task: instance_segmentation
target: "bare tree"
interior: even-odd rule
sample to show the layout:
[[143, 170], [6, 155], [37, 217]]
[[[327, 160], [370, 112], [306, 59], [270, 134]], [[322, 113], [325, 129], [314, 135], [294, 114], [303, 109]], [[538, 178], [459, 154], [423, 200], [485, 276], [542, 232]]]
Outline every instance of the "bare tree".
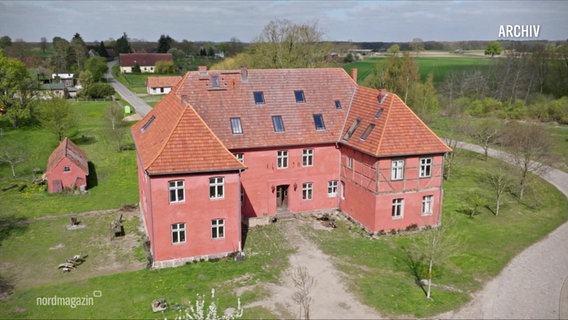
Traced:
[[108, 121], [108, 126], [104, 131], [107, 141], [115, 146], [117, 152], [122, 151], [123, 143], [127, 133], [127, 129], [123, 118], [124, 113], [122, 108], [117, 102], [113, 101], [107, 108], [106, 113], [106, 117]]
[[0, 163], [7, 163], [11, 168], [12, 174], [15, 179], [16, 173], [15, 169], [17, 164], [24, 162], [28, 159], [28, 154], [27, 150], [23, 146], [23, 145], [15, 142], [11, 140], [5, 140], [0, 143]]
[[424, 43], [422, 39], [420, 38], [413, 38], [410, 44], [410, 46], [412, 49], [416, 54], [417, 57], [421, 51], [424, 50]]
[[310, 318], [310, 306], [312, 299], [310, 295], [312, 287], [314, 286], [316, 282], [314, 278], [310, 275], [305, 267], [296, 267], [292, 272], [291, 278], [293, 283], [297, 290], [292, 297], [294, 301], [300, 305], [300, 318], [303, 316], [305, 320]]
[[489, 118], [491, 119], [484, 119], [477, 123], [473, 123], [468, 129], [468, 135], [472, 138], [483, 147], [484, 151], [484, 158], [486, 162], [488, 158], [488, 151], [489, 147], [499, 141], [500, 138], [503, 134], [503, 125], [500, 120]]
[[495, 196], [495, 209], [494, 213], [497, 217], [499, 214], [500, 208], [502, 201], [504, 195], [511, 186], [511, 182], [509, 177], [509, 173], [502, 167], [499, 167], [496, 171], [488, 174], [487, 179], [490, 185]]
[[521, 201], [527, 186], [529, 183], [529, 173], [532, 172], [537, 174], [546, 172], [549, 169], [548, 164], [552, 163], [551, 142], [550, 134], [546, 131], [544, 127], [536, 124], [522, 124], [514, 122], [507, 126], [502, 142], [511, 155], [511, 160], [519, 169], [519, 187], [518, 196]]

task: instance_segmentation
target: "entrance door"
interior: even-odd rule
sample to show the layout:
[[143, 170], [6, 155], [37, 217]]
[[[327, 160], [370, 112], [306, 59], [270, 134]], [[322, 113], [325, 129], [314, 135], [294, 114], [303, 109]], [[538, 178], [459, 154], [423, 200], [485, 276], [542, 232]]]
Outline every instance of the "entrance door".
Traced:
[[287, 210], [288, 206], [288, 189], [289, 185], [279, 185], [281, 186], [277, 186], [276, 194], [277, 200], [276, 198], [277, 204], [277, 211], [282, 211]]

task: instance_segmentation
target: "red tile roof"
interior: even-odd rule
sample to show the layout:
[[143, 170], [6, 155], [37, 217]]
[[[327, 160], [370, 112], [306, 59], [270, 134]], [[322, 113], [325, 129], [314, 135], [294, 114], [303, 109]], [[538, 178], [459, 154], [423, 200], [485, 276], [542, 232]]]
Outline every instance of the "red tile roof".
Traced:
[[133, 53], [127, 54], [122, 52], [119, 56], [119, 62], [120, 66], [125, 67], [132, 67], [137, 64], [140, 66], [154, 66], [157, 61], [163, 61], [161, 60], [169, 61], [173, 61], [172, 55], [168, 53]]
[[[246, 79], [241, 79], [241, 71], [212, 71], [202, 70], [187, 73], [170, 94], [166, 95], [143, 120], [134, 126], [132, 130], [137, 149], [145, 169], [153, 173], [166, 173], [227, 170], [235, 170], [244, 168], [228, 150], [295, 145], [341, 143], [376, 157], [443, 153], [452, 151], [394, 94], [389, 93], [380, 105], [378, 101], [379, 90], [358, 86], [342, 68], [323, 69], [276, 69], [248, 70]], [[285, 132], [275, 132], [271, 118], [279, 114], [283, 120]], [[346, 132], [355, 119], [360, 119], [360, 123], [348, 141], [342, 140]], [[240, 118], [243, 133], [233, 134], [231, 127], [231, 118]], [[325, 130], [316, 130], [313, 114], [322, 114]], [[305, 101], [301, 103], [296, 102], [294, 90], [303, 90]], [[264, 104], [256, 104], [253, 92], [263, 92]], [[360, 137], [371, 123], [375, 126], [364, 142]], [[341, 104], [341, 108], [336, 108], [336, 100]], [[382, 113], [375, 119], [380, 108]], [[148, 129], [141, 132], [146, 124]]]
[[149, 76], [147, 79], [147, 87], [155, 88], [166, 87], [175, 87], [179, 81], [183, 78], [180, 76], [163, 76], [159, 77]]
[[225, 147], [217, 138], [204, 122], [194, 109], [181, 101], [180, 97], [173, 95], [168, 95], [140, 121], [132, 127], [132, 132], [142, 165], [150, 174], [167, 174], [241, 170], [246, 168]]
[[49, 172], [53, 170], [59, 163], [63, 158], [67, 158], [73, 162], [76, 165], [87, 175], [89, 174], [88, 163], [88, 159], [86, 153], [69, 139], [66, 136], [64, 139], [58, 146], [51, 154], [48, 160], [47, 169], [46, 171]]

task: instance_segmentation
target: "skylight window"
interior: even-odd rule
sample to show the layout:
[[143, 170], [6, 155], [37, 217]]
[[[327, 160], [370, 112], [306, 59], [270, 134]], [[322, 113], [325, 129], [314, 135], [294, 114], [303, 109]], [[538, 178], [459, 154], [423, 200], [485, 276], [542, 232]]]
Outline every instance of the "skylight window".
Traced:
[[305, 99], [304, 92], [303, 90], [295, 90], [294, 93], [296, 101], [296, 103], [305, 103]]
[[153, 114], [143, 126], [140, 130], [140, 132], [145, 132], [153, 122], [155, 120], [155, 116]]
[[341, 101], [339, 100], [335, 100], [335, 105], [336, 109], [342, 109]]
[[275, 132], [284, 132], [285, 130], [282, 117], [279, 115], [275, 116], [272, 116], [272, 120]]
[[365, 141], [368, 137], [374, 128], [376, 126], [373, 124], [369, 124], [369, 125], [362, 134], [360, 138], [363, 141]]
[[219, 82], [218, 76], [211, 76], [211, 87], [214, 88], [218, 88], [220, 87]]
[[231, 126], [233, 135], [234, 134], [243, 134], [243, 132], [240, 118], [230, 118]]
[[325, 130], [325, 125], [324, 120], [322, 114], [314, 114], [313, 117], [316, 129], [317, 130]]
[[264, 95], [262, 91], [255, 91], [257, 92], [253, 92], [254, 100], [255, 100], [255, 104], [265, 104]]
[[345, 134], [343, 138], [343, 140], [349, 140], [357, 128], [361, 121], [361, 119], [356, 119], [351, 125]]
[[379, 118], [383, 112], [384, 110], [384, 108], [380, 108], [377, 112], [374, 117], [375, 120]]

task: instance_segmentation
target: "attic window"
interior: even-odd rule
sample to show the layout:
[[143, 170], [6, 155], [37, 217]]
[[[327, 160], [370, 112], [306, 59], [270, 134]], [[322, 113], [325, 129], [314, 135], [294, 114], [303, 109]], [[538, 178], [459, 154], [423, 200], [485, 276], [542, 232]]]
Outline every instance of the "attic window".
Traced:
[[265, 103], [264, 96], [262, 91], [255, 91], [257, 92], [253, 92], [254, 100], [255, 100], [255, 104], [263, 104]]
[[356, 119], [351, 125], [345, 134], [343, 138], [343, 140], [349, 140], [350, 138], [353, 134], [357, 128], [361, 121], [361, 119]]
[[278, 115], [276, 116], [272, 116], [272, 120], [275, 132], [284, 132], [285, 130], [283, 122], [282, 116]]
[[322, 114], [314, 114], [313, 117], [316, 129], [317, 130], [325, 130], [325, 125], [324, 120]]
[[341, 101], [339, 100], [335, 100], [335, 105], [336, 109], [342, 109]]
[[305, 103], [305, 99], [304, 92], [303, 90], [295, 90], [294, 93], [296, 101], [296, 103]]
[[145, 132], [148, 128], [153, 122], [155, 120], [155, 116], [153, 114], [148, 121], [144, 124], [140, 130], [140, 132]]
[[230, 118], [231, 126], [233, 135], [234, 134], [243, 134], [242, 126], [240, 118]]
[[369, 125], [365, 130], [361, 136], [360, 139], [363, 141], [365, 141], [368, 137], [374, 128], [376, 126], [373, 124], [369, 124]]
[[384, 110], [384, 108], [380, 108], [377, 112], [374, 117], [375, 120], [379, 118], [383, 112]]
[[218, 76], [211, 76], [211, 87], [214, 88], [218, 88], [220, 87], [219, 82]]

